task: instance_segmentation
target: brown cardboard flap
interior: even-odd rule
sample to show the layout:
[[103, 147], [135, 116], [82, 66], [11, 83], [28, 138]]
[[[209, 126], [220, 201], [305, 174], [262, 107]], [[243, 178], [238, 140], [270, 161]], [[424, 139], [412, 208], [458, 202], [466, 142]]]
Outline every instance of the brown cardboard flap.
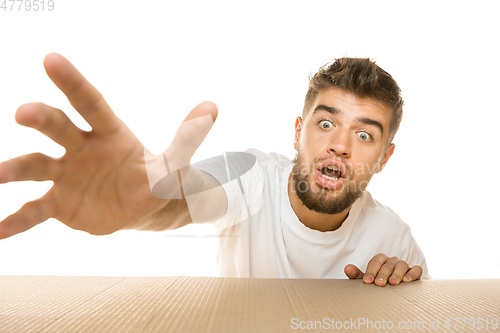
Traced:
[[[282, 332], [315, 331], [438, 332], [500, 331], [500, 279], [486, 280], [424, 280], [393, 286], [380, 287], [363, 284], [361, 280], [260, 279], [219, 278], [209, 277], [69, 277], [47, 276], [0, 276], [0, 332], [200, 332]], [[494, 330], [495, 319], [498, 326]], [[463, 318], [458, 321], [452, 318]]]

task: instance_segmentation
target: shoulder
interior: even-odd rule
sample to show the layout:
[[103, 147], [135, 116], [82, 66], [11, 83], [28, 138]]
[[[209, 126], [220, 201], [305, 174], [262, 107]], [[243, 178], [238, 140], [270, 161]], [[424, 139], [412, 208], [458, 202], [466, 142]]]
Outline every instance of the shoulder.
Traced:
[[292, 160], [288, 157], [284, 155], [274, 152], [268, 153], [255, 149], [248, 149], [244, 152], [254, 155], [258, 163], [262, 168], [267, 169], [281, 169], [285, 168], [291, 164]]
[[410, 235], [411, 233], [410, 227], [406, 224], [396, 212], [387, 206], [374, 199], [370, 193], [366, 191], [363, 196], [361, 206], [360, 219], [364, 224], [372, 226], [380, 230], [392, 230], [393, 232], [404, 233]]
[[356, 222], [355, 232], [368, 244], [372, 244], [374, 248], [374, 252], [381, 253], [391, 256], [396, 256], [403, 260], [405, 260], [413, 265], [418, 264], [424, 267], [425, 263], [425, 259], [418, 245], [412, 235], [410, 226], [403, 221], [397, 213], [390, 208], [373, 199], [370, 193], [366, 192], [364, 195], [364, 200], [359, 214], [359, 218]]

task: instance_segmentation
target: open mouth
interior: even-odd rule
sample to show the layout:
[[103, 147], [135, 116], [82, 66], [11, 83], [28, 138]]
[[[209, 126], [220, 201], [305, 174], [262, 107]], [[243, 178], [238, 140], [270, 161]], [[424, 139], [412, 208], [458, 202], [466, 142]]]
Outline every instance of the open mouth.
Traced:
[[317, 184], [322, 187], [327, 188], [334, 190], [340, 190], [346, 180], [346, 169], [343, 163], [335, 159], [324, 160], [319, 166], [316, 170], [315, 175], [315, 179]]
[[331, 180], [336, 181], [342, 176], [340, 169], [336, 166], [332, 165], [328, 165], [326, 166], [320, 170], [323, 176], [324, 177]]

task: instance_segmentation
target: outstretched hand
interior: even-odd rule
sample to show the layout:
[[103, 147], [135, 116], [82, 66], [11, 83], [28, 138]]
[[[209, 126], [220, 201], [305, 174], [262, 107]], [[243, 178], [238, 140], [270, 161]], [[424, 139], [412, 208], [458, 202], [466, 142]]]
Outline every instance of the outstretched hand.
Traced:
[[[0, 183], [29, 180], [40, 181], [53, 180], [53, 186], [43, 197], [27, 203], [18, 211], [0, 222], [0, 239], [23, 232], [50, 218], [55, 218], [74, 229], [83, 230], [93, 234], [108, 234], [147, 219], [161, 211], [168, 201], [154, 197], [151, 193], [145, 163], [153, 163], [163, 157], [148, 154], [144, 147], [125, 124], [116, 116], [100, 93], [88, 82], [68, 60], [54, 52], [45, 58], [44, 65], [47, 75], [66, 96], [72, 105], [92, 127], [92, 131], [87, 132], [80, 129], [60, 110], [41, 103], [24, 104], [17, 110], [16, 120], [19, 124], [36, 129], [66, 149], [66, 153], [60, 158], [54, 158], [38, 153], [22, 156], [0, 163]], [[207, 132], [200, 136], [199, 129], [185, 127], [178, 131], [172, 145], [167, 149], [170, 162], [174, 165], [176, 156], [183, 157], [177, 164], [185, 164], [189, 160], [203, 140]], [[214, 122], [217, 116], [217, 109], [213, 103], [206, 102], [199, 105], [188, 114], [185, 121], [205, 115], [211, 115]]]
[[397, 285], [403, 282], [408, 282], [418, 280], [421, 276], [423, 272], [422, 267], [416, 265], [411, 267], [404, 261], [396, 257], [389, 257], [382, 253], [373, 257], [368, 264], [365, 274], [359, 268], [354, 265], [350, 264], [345, 267], [344, 271], [349, 279], [363, 279], [363, 283], [370, 284], [374, 283], [379, 286], [384, 286], [388, 283], [392, 285]]

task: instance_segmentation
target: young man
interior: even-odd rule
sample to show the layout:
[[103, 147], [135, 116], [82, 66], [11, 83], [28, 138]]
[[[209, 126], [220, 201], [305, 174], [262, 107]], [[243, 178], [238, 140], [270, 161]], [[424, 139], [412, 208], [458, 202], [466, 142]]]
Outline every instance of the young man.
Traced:
[[[364, 282], [382, 286], [415, 280], [427, 275], [425, 259], [408, 228], [394, 212], [375, 201], [365, 189], [373, 174], [381, 171], [394, 151], [392, 141], [400, 122], [403, 104], [397, 84], [387, 73], [368, 60], [344, 58], [321, 70], [312, 78], [302, 117], [297, 117], [295, 141], [297, 157], [292, 161], [278, 154], [266, 154], [253, 150], [191, 165], [190, 159], [210, 129], [217, 116], [217, 108], [211, 103], [202, 103], [189, 113], [166, 152], [158, 157], [150, 154], [125, 125], [114, 114], [98, 91], [64, 58], [56, 54], [49, 54], [44, 63], [48, 75], [93, 128], [89, 133], [77, 128], [60, 110], [39, 103], [22, 105], [16, 115], [17, 122], [38, 130], [66, 148], [66, 154], [58, 160], [38, 153], [19, 157], [0, 164], [0, 183], [24, 180], [54, 180], [54, 187], [40, 199], [27, 203], [17, 212], [0, 223], [0, 239], [22, 232], [51, 217], [55, 218], [73, 228], [96, 234], [108, 234], [120, 229], [157, 230], [175, 229], [191, 223], [213, 223], [220, 236], [219, 258], [222, 276], [300, 278], [363, 278]], [[366, 268], [365, 274], [357, 267]]]

